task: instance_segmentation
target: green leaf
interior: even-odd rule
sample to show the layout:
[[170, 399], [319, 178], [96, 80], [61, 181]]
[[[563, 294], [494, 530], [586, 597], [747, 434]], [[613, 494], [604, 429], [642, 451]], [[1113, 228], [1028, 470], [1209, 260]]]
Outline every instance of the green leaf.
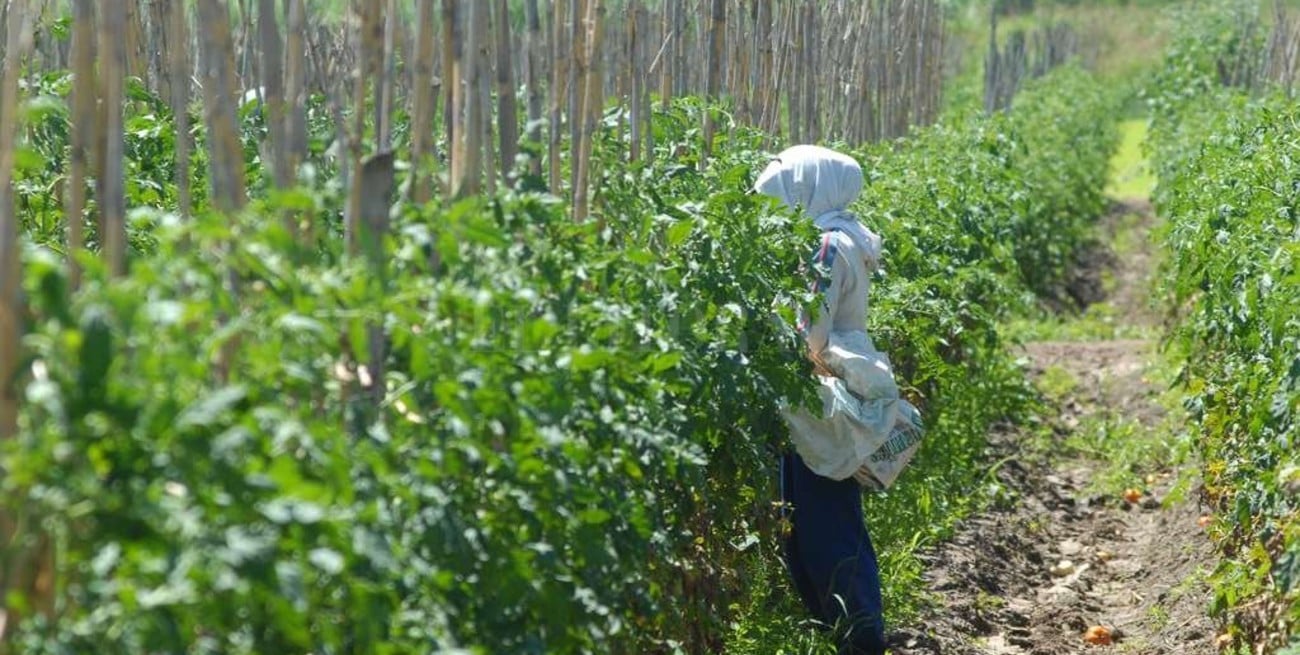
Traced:
[[107, 313], [102, 307], [95, 306], [88, 309], [83, 315], [81, 325], [82, 336], [79, 357], [81, 363], [79, 382], [81, 389], [87, 393], [95, 393], [103, 388], [106, 382], [106, 377], [113, 358], [113, 337]]
[[676, 367], [681, 361], [683, 356], [681, 352], [668, 352], [655, 355], [649, 359], [652, 370], [656, 373], [660, 373]]
[[432, 372], [429, 348], [419, 339], [413, 339], [410, 350], [410, 365], [412, 375], [417, 379], [427, 379]]
[[341, 572], [344, 567], [344, 559], [342, 555], [332, 549], [326, 548], [315, 548], [309, 552], [309, 561], [319, 569], [330, 575], [335, 575]]
[[602, 525], [610, 520], [611, 514], [605, 510], [598, 508], [588, 508], [579, 513], [578, 518], [583, 522], [592, 525]]
[[304, 332], [317, 335], [321, 335], [325, 333], [326, 329], [323, 323], [311, 317], [296, 313], [291, 313], [280, 317], [276, 323], [279, 328], [291, 332]]
[[693, 219], [681, 219], [666, 230], [666, 240], [670, 248], [675, 248], [687, 239], [692, 233], [696, 224]]
[[580, 372], [594, 370], [603, 367], [612, 360], [612, 356], [608, 351], [601, 349], [591, 349], [587, 345], [573, 351], [570, 356], [570, 365], [573, 371]]
[[13, 153], [14, 159], [14, 170], [22, 174], [32, 176], [39, 175], [46, 163], [43, 155], [33, 148], [20, 146], [14, 149]]
[[248, 396], [247, 389], [242, 385], [231, 385], [211, 393], [185, 408], [178, 417], [176, 424], [179, 429], [210, 426], [215, 424], [227, 413], [232, 410]]

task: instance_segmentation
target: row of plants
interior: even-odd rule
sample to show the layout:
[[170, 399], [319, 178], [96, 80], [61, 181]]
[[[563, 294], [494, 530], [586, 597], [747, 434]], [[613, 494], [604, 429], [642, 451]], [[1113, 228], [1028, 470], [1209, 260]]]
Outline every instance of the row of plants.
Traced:
[[[1221, 86], [1223, 62], [1250, 58], [1262, 39], [1240, 29], [1242, 22], [1231, 12], [1192, 11], [1182, 17], [1181, 27], [1151, 88], [1153, 153], [1158, 166], [1157, 208], [1166, 221], [1163, 238], [1168, 254], [1163, 278], [1171, 299], [1170, 343], [1183, 360], [1179, 382], [1185, 391], [1203, 467], [1204, 497], [1219, 516], [1213, 530], [1223, 558], [1211, 577], [1215, 612], [1228, 620], [1237, 644], [1256, 644], [1266, 652], [1300, 653], [1300, 460], [1295, 453], [1300, 432], [1300, 312], [1300, 170], [1294, 129], [1300, 119], [1300, 105], [1279, 93], [1255, 97]], [[1235, 5], [1237, 12], [1257, 9]]]
[[[708, 167], [698, 167], [700, 103], [686, 98], [654, 116], [656, 158], [631, 163], [613, 121], [598, 136], [596, 212], [582, 225], [536, 180], [448, 205], [396, 202], [380, 257], [347, 257], [340, 236], [340, 201], [324, 112], [314, 115], [312, 160], [298, 190], [272, 193], [254, 179], [255, 201], [241, 216], [176, 216], [170, 143], [163, 104], [134, 96], [127, 113], [133, 211], [130, 273], [116, 279], [88, 252], [81, 288], [67, 288], [56, 189], [67, 135], [62, 83], [53, 76], [32, 114], [17, 196], [25, 204], [26, 394], [18, 439], [4, 446], [0, 502], [19, 524], [19, 540], [5, 554], [47, 564], [46, 598], [10, 596], [19, 652], [34, 653], [765, 652], [780, 644], [754, 635], [796, 616], [781, 593], [761, 594], [756, 582], [781, 590], [775, 461], [787, 442], [776, 408], [782, 398], [807, 399], [813, 387], [793, 316], [811, 300], [799, 272], [816, 241], [812, 226], [748, 190], [770, 154], [763, 134], [736, 127], [718, 134]], [[873, 294], [872, 326], [929, 422], [927, 442], [902, 484], [868, 502], [874, 537], [882, 553], [892, 613], [903, 613], [918, 600], [916, 548], [943, 535], [955, 519], [995, 492], [981, 460], [985, 431], [1028, 410], [1033, 396], [997, 331], [998, 320], [1025, 306], [1082, 241], [1082, 227], [1099, 213], [1105, 163], [1113, 143], [1112, 100], [1083, 72], [1064, 68], [1026, 90], [1006, 115], [956, 115], [899, 143], [854, 150], [870, 177], [857, 211], [886, 238], [886, 266]], [[245, 115], [250, 175], [258, 177], [256, 113]], [[826, 645], [801, 628], [773, 638], [811, 648]], [[313, 229], [310, 242], [292, 234], [279, 217], [287, 211]]]
[[[1085, 227], [1102, 215], [1107, 162], [1117, 142], [1115, 110], [1121, 98], [1103, 91], [1090, 74], [1069, 66], [1031, 84], [1018, 95], [1011, 112], [990, 115], [954, 112], [938, 125], [913, 133], [906, 141], [855, 151], [869, 178], [855, 211], [885, 238], [885, 269], [873, 286], [869, 322], [877, 346], [888, 353], [927, 421], [927, 438], [914, 464], [888, 493], [868, 495], [864, 509], [882, 566], [887, 622], [905, 624], [925, 600], [919, 550], [949, 535], [957, 520], [993, 501], [1009, 500], [993, 474], [986, 449], [988, 432], [1024, 419], [1040, 409], [1036, 395], [1004, 332], [1007, 319], [1031, 311], [1043, 294], [1055, 297], [1068, 263], [1088, 242]], [[835, 652], [810, 648], [797, 624], [802, 611], [761, 585], [752, 592], [752, 603], [775, 611], [741, 618], [728, 653]], [[784, 572], [769, 561], [751, 565], [763, 583], [782, 584]]]

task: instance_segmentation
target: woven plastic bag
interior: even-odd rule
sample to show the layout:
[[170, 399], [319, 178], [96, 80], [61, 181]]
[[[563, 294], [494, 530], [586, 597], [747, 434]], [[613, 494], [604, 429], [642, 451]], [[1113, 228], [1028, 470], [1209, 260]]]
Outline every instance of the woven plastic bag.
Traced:
[[886, 442], [871, 454], [852, 475], [862, 486], [878, 490], [882, 490], [892, 486], [905, 467], [909, 464], [919, 447], [924, 433], [923, 425], [919, 411], [910, 403], [905, 400], [899, 400], [899, 409], [896, 422]]
[[908, 402], [900, 398], [888, 355], [876, 350], [864, 331], [832, 332], [827, 347], [815, 356], [820, 384], [818, 391], [822, 404], [820, 415], [801, 409], [786, 408], [784, 412], [796, 450], [809, 468], [819, 475], [838, 480], [854, 477], [863, 486], [880, 489], [891, 486], [916, 452], [923, 434], [919, 412]]

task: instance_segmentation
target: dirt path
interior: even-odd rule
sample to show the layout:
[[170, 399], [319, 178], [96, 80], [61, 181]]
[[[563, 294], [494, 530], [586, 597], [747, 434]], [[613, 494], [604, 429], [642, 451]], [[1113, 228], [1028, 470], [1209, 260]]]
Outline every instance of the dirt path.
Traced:
[[[1133, 504], [1103, 483], [1118, 465], [1090, 452], [1116, 453], [1115, 444], [1138, 453], [1158, 452], [1169, 429], [1158, 386], [1152, 382], [1153, 342], [1130, 340], [1032, 342], [1024, 348], [1032, 370], [1054, 405], [1050, 425], [1040, 432], [999, 435], [994, 440], [995, 456], [1003, 462], [997, 476], [1016, 498], [1009, 505], [964, 522], [956, 536], [927, 557], [927, 584], [937, 603], [919, 629], [901, 634], [894, 654], [1059, 655], [1077, 653], [1113, 653], [1198, 655], [1215, 653], [1215, 626], [1206, 616], [1208, 597], [1199, 572], [1212, 566], [1211, 544], [1197, 523], [1200, 512], [1193, 494], [1172, 494], [1178, 475], [1166, 466], [1157, 466], [1143, 482], [1144, 495]], [[1118, 204], [1104, 226], [1112, 243], [1129, 242], [1120, 252], [1093, 258], [1102, 263], [1106, 299], [1120, 320], [1154, 325], [1155, 314], [1146, 306], [1153, 259], [1147, 236], [1152, 222], [1149, 203]], [[1085, 630], [1106, 625], [1115, 637], [1112, 645], [1093, 645], [1084, 640]], [[1099, 439], [1112, 439], [1109, 448], [1088, 448]]]

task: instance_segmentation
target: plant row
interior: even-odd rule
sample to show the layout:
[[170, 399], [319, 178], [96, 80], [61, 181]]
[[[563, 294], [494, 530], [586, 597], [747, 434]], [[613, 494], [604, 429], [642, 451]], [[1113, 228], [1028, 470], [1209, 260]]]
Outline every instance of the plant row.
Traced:
[[1300, 538], [1300, 460], [1295, 453], [1300, 432], [1300, 182], [1295, 126], [1300, 119], [1300, 104], [1280, 95], [1254, 98], [1219, 86], [1220, 61], [1250, 56], [1251, 36], [1237, 31], [1240, 24], [1221, 13], [1185, 15], [1180, 36], [1173, 43], [1150, 94], [1154, 105], [1153, 148], [1159, 166], [1158, 209], [1167, 222], [1164, 239], [1168, 254], [1164, 280], [1171, 293], [1173, 324], [1169, 339], [1184, 359], [1181, 376], [1204, 469], [1204, 493], [1220, 517], [1214, 532], [1224, 557], [1212, 576], [1215, 611], [1230, 620], [1239, 643], [1259, 644], [1268, 652], [1300, 646]]
[[[748, 190], [769, 156], [764, 135], [738, 127], [719, 134], [701, 171], [700, 104], [686, 98], [654, 116], [656, 159], [629, 163], [614, 119], [597, 136], [593, 219], [575, 225], [562, 202], [525, 177], [515, 189], [447, 205], [396, 203], [388, 237], [363, 258], [345, 255], [324, 111], [313, 125], [313, 158], [298, 191], [271, 194], [253, 178], [256, 202], [239, 217], [202, 211], [186, 222], [172, 214], [171, 149], [159, 104], [143, 96], [128, 105], [132, 248], [130, 274], [116, 279], [89, 255], [82, 287], [70, 292], [58, 247], [63, 218], [47, 195], [61, 167], [66, 121], [55, 79], [46, 109], [33, 115], [17, 196], [27, 206], [25, 384], [19, 439], [4, 447], [1, 503], [18, 521], [19, 539], [6, 550], [47, 572], [44, 597], [10, 598], [24, 653], [705, 652], [748, 647], [736, 621], [769, 615], [753, 602], [754, 583], [773, 568], [782, 531], [774, 467], [787, 442], [776, 407], [781, 399], [810, 400], [813, 385], [794, 317], [811, 299], [800, 273], [816, 241], [812, 226]], [[856, 211], [885, 237], [886, 264], [873, 296], [871, 326], [927, 417], [927, 443], [900, 486], [871, 498], [869, 514], [895, 609], [915, 601], [916, 546], [936, 538], [991, 491], [982, 457], [986, 430], [1022, 414], [1033, 401], [1022, 371], [1004, 349], [996, 324], [1059, 274], [1100, 209], [1105, 163], [1113, 142], [1111, 101], [1086, 74], [1066, 68], [1034, 84], [1006, 114], [955, 116], [902, 142], [856, 151], [870, 179]], [[284, 227], [287, 213], [315, 236], [307, 242]], [[258, 175], [256, 147], [247, 147], [250, 175]]]

